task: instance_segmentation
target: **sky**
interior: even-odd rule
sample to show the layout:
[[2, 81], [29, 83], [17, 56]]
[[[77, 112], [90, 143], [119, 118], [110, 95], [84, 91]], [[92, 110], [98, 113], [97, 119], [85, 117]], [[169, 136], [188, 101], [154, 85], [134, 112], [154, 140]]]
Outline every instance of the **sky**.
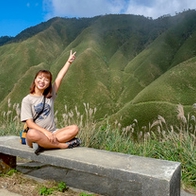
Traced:
[[62, 17], [75, 17], [79, 18], [86, 17], [92, 17], [100, 15], [111, 14], [128, 14], [141, 15], [155, 19], [161, 16], [168, 14], [172, 16], [177, 13], [182, 12], [189, 9], [196, 9], [196, 0], [0, 0], [0, 36], [15, 36], [25, 29], [36, 25], [46, 21], [52, 18], [57, 16]]

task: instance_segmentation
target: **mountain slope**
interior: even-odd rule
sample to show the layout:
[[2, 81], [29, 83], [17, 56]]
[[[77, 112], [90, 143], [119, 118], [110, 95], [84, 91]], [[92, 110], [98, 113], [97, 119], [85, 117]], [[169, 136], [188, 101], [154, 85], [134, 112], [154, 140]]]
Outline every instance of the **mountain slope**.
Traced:
[[77, 19], [55, 18], [47, 22], [26, 30], [19, 35], [12, 43], [6, 44], [0, 47], [0, 91], [1, 95], [0, 102], [0, 107], [1, 111], [7, 109], [7, 101], [10, 97], [12, 103], [20, 103], [22, 98], [27, 94], [30, 85], [36, 71], [40, 69], [48, 69], [53, 72], [54, 78], [67, 59], [71, 49], [77, 52], [77, 57], [66, 76], [59, 92], [56, 102], [56, 108], [58, 112], [59, 119], [65, 111], [64, 106], [67, 105], [69, 109], [75, 110], [76, 105], [81, 112], [85, 112], [84, 107], [84, 103], [89, 103], [91, 108], [97, 108], [96, 118], [99, 122], [107, 115], [111, 123], [118, 121], [124, 126], [129, 125], [135, 118], [139, 121], [141, 126], [146, 125], [159, 115], [163, 116], [171, 122], [175, 120], [176, 111], [175, 108], [178, 103], [186, 105], [187, 110], [190, 110], [191, 106], [195, 101], [194, 94], [196, 87], [194, 82], [194, 78], [196, 47], [194, 43], [196, 36], [196, 11], [191, 10], [179, 14], [173, 17], [162, 17], [156, 20], [149, 19], [142, 16], [126, 15], [109, 15]]
[[133, 120], [135, 119], [139, 120], [140, 126], [147, 126], [149, 122], [151, 122], [156, 119], [158, 115], [163, 116], [168, 123], [174, 123], [177, 119], [177, 104], [183, 104], [185, 111], [193, 114], [192, 105], [196, 102], [195, 94], [196, 88], [195, 81], [196, 61], [196, 57], [193, 58], [178, 65], [168, 71], [160, 76], [157, 80], [153, 81], [150, 85], [139, 92], [135, 98], [128, 103], [120, 110], [114, 114], [110, 118], [111, 122], [114, 122], [114, 120], [119, 119], [123, 116], [121, 123], [127, 125], [132, 124]]

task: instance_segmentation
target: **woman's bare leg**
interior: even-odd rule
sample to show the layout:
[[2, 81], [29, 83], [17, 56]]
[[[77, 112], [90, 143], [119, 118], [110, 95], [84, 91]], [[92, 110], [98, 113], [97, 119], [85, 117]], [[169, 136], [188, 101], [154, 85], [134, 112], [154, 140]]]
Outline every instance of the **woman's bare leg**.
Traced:
[[59, 148], [63, 149], [68, 147], [68, 145], [66, 142], [70, 141], [72, 139], [78, 134], [79, 129], [76, 125], [73, 125], [60, 129], [55, 132], [54, 133], [57, 139], [57, 142], [53, 143], [46, 137], [46, 135], [39, 131], [32, 129], [29, 130], [27, 134], [27, 142], [30, 147], [32, 147], [32, 143], [36, 143], [40, 146], [46, 149]]
[[27, 143], [30, 147], [34, 147], [32, 145], [32, 143], [36, 143], [40, 146], [46, 149], [59, 148], [66, 148], [69, 146], [65, 143], [62, 143], [58, 142], [58, 141], [54, 143], [50, 142], [50, 141], [46, 136], [46, 135], [41, 132], [36, 130], [30, 129], [27, 134]]
[[79, 130], [78, 126], [76, 125], [71, 125], [66, 127], [56, 130], [58, 131], [53, 132], [55, 133], [54, 134], [59, 142], [62, 143], [64, 143], [70, 141], [72, 139], [78, 134]]

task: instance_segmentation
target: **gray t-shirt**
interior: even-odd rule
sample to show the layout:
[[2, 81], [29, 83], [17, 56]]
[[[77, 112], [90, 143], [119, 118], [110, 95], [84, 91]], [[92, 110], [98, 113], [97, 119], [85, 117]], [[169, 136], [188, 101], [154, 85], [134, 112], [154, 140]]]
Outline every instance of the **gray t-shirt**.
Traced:
[[[23, 98], [21, 108], [21, 121], [24, 122], [29, 119], [34, 119], [41, 110], [42, 110], [44, 101], [44, 96], [35, 96], [31, 94], [28, 94], [27, 96]], [[54, 101], [55, 97], [54, 95], [50, 98], [46, 98], [45, 100], [45, 104], [43, 112], [42, 112], [36, 120], [35, 123], [41, 127], [47, 130], [52, 132], [56, 130], [56, 128], [54, 120]]]

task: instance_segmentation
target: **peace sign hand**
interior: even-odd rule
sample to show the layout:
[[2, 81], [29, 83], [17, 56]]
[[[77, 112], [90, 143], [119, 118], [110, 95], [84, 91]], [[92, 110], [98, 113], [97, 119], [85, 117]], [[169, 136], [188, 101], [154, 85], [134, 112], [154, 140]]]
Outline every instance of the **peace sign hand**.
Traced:
[[75, 57], [76, 52], [72, 53], [72, 50], [70, 50], [70, 55], [68, 59], [68, 61], [70, 64], [75, 60], [76, 56]]

